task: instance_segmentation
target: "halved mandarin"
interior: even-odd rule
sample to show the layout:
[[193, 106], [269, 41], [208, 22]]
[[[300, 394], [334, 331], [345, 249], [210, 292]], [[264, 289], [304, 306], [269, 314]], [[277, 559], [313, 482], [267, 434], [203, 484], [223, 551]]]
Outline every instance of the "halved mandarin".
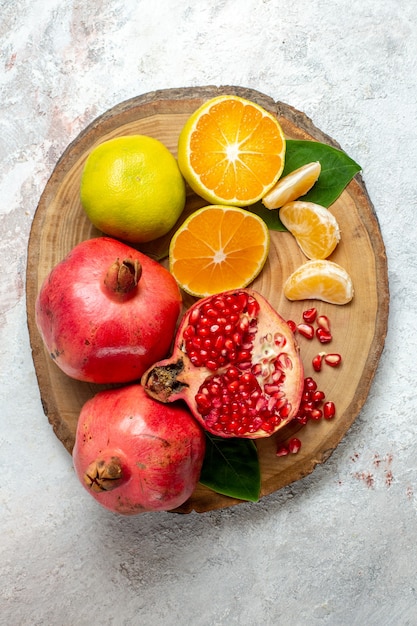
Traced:
[[169, 252], [169, 268], [181, 288], [189, 294], [199, 297], [204, 297], [228, 290], [245, 287], [252, 282], [262, 269], [268, 256], [270, 239], [269, 231], [264, 221], [256, 215], [242, 208], [217, 205], [209, 205], [198, 210], [190, 215], [178, 229], [171, 240]]
[[280, 209], [279, 214], [280, 220], [289, 231], [295, 238], [299, 246], [305, 255], [310, 259], [326, 259], [334, 250], [340, 240], [340, 232], [337, 220], [333, 214], [326, 208], [320, 205], [314, 203], [303, 201], [295, 201], [286, 204]]
[[350, 276], [346, 270], [339, 265], [328, 260], [310, 260], [303, 264], [292, 273], [286, 281], [284, 285], [284, 295], [290, 300], [298, 300], [315, 299], [327, 302], [333, 304], [342, 305], [351, 301], [354, 294], [353, 284]]
[[315, 161], [304, 165], [281, 178], [278, 181], [266, 195], [262, 198], [262, 202], [267, 209], [276, 209], [281, 207], [287, 203], [298, 199], [306, 194], [314, 185], [318, 179], [321, 171], [321, 165], [319, 161]]
[[277, 181], [283, 171], [286, 147], [286, 143], [283, 131], [276, 117], [255, 103], [234, 95], [222, 95], [207, 101], [192, 114], [185, 124], [180, 134], [178, 146], [178, 161], [181, 172], [193, 191], [210, 203], [241, 207], [250, 205], [261, 199]]

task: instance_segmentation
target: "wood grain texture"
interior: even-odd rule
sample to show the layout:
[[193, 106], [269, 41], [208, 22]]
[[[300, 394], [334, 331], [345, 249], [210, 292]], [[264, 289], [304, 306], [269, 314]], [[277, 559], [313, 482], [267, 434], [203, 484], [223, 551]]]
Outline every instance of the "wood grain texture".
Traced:
[[[287, 138], [315, 140], [339, 147], [335, 141], [323, 133], [302, 113], [257, 91], [233, 86], [206, 86], [155, 91], [124, 102], [109, 110], [87, 127], [66, 150], [57, 164], [40, 199], [29, 238], [26, 288], [28, 325], [33, 356], [43, 407], [56, 435], [70, 453], [74, 444], [76, 425], [82, 404], [103, 387], [72, 380], [59, 370], [47, 353], [37, 330], [34, 315], [34, 304], [42, 282], [52, 268], [80, 241], [100, 235], [87, 219], [79, 201], [79, 188], [82, 170], [89, 152], [99, 143], [116, 136], [138, 133], [152, 136], [160, 140], [176, 155], [178, 135], [188, 116], [207, 99], [224, 93], [236, 94], [256, 102], [277, 116]], [[262, 477], [261, 496], [265, 496], [311, 473], [316, 465], [326, 461], [353, 423], [366, 400], [383, 347], [387, 328], [389, 297], [386, 256], [377, 218], [361, 177], [357, 175], [330, 209], [337, 218], [343, 238], [330, 259], [344, 267], [352, 277], [355, 291], [354, 299], [348, 305], [338, 306], [314, 302], [320, 312], [331, 317], [334, 334], [331, 351], [343, 354], [343, 366], [339, 369], [325, 368], [316, 378], [320, 387], [337, 406], [337, 417], [333, 420], [310, 423], [299, 432], [302, 448], [298, 454], [280, 458], [275, 455], [277, 443], [294, 434], [296, 427], [290, 425], [272, 437], [257, 441]], [[282, 286], [288, 275], [306, 260], [290, 233], [272, 232], [269, 258], [263, 272], [250, 286], [262, 293], [285, 319], [299, 320], [304, 309], [314, 305], [312, 301], [291, 303], [283, 296]], [[204, 511], [230, 506], [241, 502], [220, 495], [198, 484], [193, 495], [177, 512]], [[320, 344], [299, 338], [300, 348], [307, 375], [312, 375], [311, 359], [320, 349]], [[188, 189], [185, 215], [207, 203]], [[161, 240], [140, 248], [148, 254], [157, 255], [165, 241]], [[189, 297], [184, 297], [185, 306], [191, 303]]]

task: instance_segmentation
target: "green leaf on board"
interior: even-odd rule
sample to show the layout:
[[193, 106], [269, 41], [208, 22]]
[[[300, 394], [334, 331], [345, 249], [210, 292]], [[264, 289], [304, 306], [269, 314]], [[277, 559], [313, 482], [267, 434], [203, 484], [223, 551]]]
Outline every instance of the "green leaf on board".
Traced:
[[287, 231], [286, 227], [282, 223], [279, 218], [279, 211], [267, 209], [262, 203], [262, 201], [260, 201], [246, 208], [248, 210], [254, 213], [263, 220], [266, 224], [269, 230], [280, 231]]
[[314, 202], [323, 206], [328, 207], [336, 200], [351, 180], [362, 168], [344, 152], [326, 144], [314, 141], [298, 140], [287, 140], [287, 144], [284, 170], [282, 176], [286, 175], [305, 164], [315, 161], [321, 161], [321, 172], [318, 180], [312, 188], [302, 199], [306, 201]]
[[[314, 141], [294, 140], [287, 140], [285, 166], [281, 178], [305, 164], [319, 160], [321, 164], [321, 174], [312, 189], [300, 199], [316, 203], [328, 208], [339, 196], [354, 176], [362, 168], [344, 152], [326, 144]], [[247, 208], [264, 220], [270, 230], [281, 231], [287, 230], [279, 218], [279, 210], [269, 210], [260, 201]]]
[[256, 502], [259, 498], [261, 481], [259, 463], [256, 445], [251, 439], [223, 438], [206, 433], [206, 451], [200, 478], [201, 483], [216, 492], [229, 497]]

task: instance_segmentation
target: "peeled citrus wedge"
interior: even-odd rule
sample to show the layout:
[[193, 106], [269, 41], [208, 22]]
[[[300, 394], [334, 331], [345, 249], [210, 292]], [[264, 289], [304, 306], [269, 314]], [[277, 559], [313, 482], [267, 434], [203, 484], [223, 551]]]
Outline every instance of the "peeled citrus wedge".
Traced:
[[278, 120], [270, 113], [255, 103], [234, 95], [222, 95], [209, 100], [194, 112], [186, 122], [180, 134], [178, 146], [178, 161], [182, 174], [194, 192], [210, 203], [241, 207], [250, 205], [261, 199], [277, 181], [283, 170], [286, 145], [284, 134]]
[[303, 253], [310, 259], [326, 259], [335, 249], [340, 239], [340, 232], [337, 220], [331, 212], [326, 208], [320, 205], [314, 203], [301, 201], [295, 201], [286, 204], [280, 209], [279, 214], [280, 220], [295, 238]]
[[198, 210], [189, 216], [176, 232], [171, 240], [169, 254], [169, 268], [181, 288], [192, 296], [204, 297], [228, 290], [247, 286], [259, 273], [265, 264], [269, 250], [269, 231], [263, 220], [253, 213], [237, 207], [211, 205]]
[[284, 295], [290, 300], [296, 300], [315, 299], [324, 301], [333, 304], [342, 305], [351, 301], [353, 297], [354, 293], [352, 281], [347, 271], [336, 263], [326, 260], [311, 260], [302, 265], [293, 272], [286, 281], [284, 285]]
[[321, 165], [318, 160], [317, 162], [308, 163], [279, 179], [269, 192], [262, 198], [262, 202], [266, 208], [273, 209], [280, 208], [285, 204], [304, 196], [314, 185], [318, 179], [321, 171]]

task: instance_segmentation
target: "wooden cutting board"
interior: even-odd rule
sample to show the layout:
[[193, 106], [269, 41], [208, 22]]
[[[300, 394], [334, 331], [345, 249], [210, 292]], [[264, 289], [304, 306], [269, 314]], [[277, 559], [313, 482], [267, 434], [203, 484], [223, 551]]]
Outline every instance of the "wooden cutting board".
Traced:
[[[313, 301], [291, 303], [283, 296], [282, 286], [288, 275], [306, 260], [290, 233], [271, 232], [271, 247], [268, 261], [263, 271], [251, 286], [262, 293], [285, 319], [301, 320], [302, 311], [314, 305], [331, 319], [334, 338], [330, 350], [343, 355], [343, 366], [337, 369], [327, 367], [315, 375], [311, 366], [311, 359], [322, 347], [318, 342], [300, 338], [299, 343], [307, 375], [313, 375], [328, 399], [336, 403], [338, 415], [331, 421], [310, 422], [296, 434], [303, 444], [298, 454], [276, 457], [277, 445], [295, 433], [296, 426], [288, 426], [273, 437], [257, 441], [262, 477], [262, 497], [267, 495], [311, 473], [316, 465], [326, 461], [355, 420], [366, 400], [383, 347], [387, 328], [389, 297], [386, 254], [377, 218], [361, 177], [357, 175], [331, 207], [341, 229], [342, 239], [330, 259], [344, 267], [352, 277], [356, 295], [350, 304], [339, 306]], [[319, 141], [339, 148], [337, 143], [322, 132], [301, 112], [252, 89], [229, 86], [222, 87], [206, 86], [155, 91], [126, 101], [109, 110], [87, 127], [68, 147], [58, 162], [39, 201], [29, 238], [26, 285], [28, 326], [35, 367], [44, 411], [56, 435], [70, 453], [73, 447], [78, 416], [83, 403], [104, 387], [72, 380], [59, 370], [46, 351], [36, 327], [34, 312], [35, 301], [42, 282], [51, 269], [80, 241], [102, 234], [90, 224], [80, 204], [79, 191], [82, 169], [89, 152], [99, 143], [114, 137], [129, 134], [145, 134], [159, 139], [176, 155], [178, 135], [188, 116], [206, 100], [221, 94], [235, 94], [256, 102], [277, 116], [287, 138]], [[222, 496], [198, 484], [193, 496], [177, 511], [207, 511], [237, 504], [242, 501]], [[186, 213], [208, 204], [188, 189]], [[158, 254], [167, 242], [162, 240], [141, 249], [149, 254]]]

